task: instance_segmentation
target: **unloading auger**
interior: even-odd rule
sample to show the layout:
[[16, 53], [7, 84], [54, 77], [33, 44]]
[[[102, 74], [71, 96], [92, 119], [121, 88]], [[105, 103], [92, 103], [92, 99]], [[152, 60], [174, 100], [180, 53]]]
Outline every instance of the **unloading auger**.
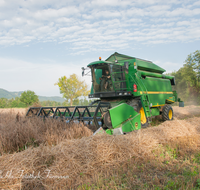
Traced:
[[[26, 115], [28, 117], [36, 116], [46, 118], [46, 117], [55, 118], [59, 118], [68, 122], [74, 121], [81, 122], [87, 125], [95, 125], [97, 130], [101, 127], [109, 134], [124, 134], [136, 130], [147, 127], [149, 123], [151, 123], [152, 118], [158, 115], [162, 115], [163, 120], [173, 120], [173, 108], [169, 105], [178, 101], [180, 107], [184, 107], [184, 103], [177, 96], [176, 91], [172, 91], [172, 85], [176, 85], [174, 76], [164, 75], [165, 70], [151, 62], [117, 53], [117, 51], [104, 61], [99, 58], [99, 61], [92, 62], [87, 66], [90, 70], [92, 75], [92, 84], [91, 91], [88, 98], [99, 98], [88, 106], [75, 106], [53, 107], [30, 107]], [[82, 74], [84, 77], [85, 68], [82, 68]]]

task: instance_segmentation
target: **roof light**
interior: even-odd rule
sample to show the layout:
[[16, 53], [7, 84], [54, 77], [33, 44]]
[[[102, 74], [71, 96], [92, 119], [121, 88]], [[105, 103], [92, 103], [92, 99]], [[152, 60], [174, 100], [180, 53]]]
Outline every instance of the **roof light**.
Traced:
[[99, 57], [99, 60], [101, 60], [101, 57]]

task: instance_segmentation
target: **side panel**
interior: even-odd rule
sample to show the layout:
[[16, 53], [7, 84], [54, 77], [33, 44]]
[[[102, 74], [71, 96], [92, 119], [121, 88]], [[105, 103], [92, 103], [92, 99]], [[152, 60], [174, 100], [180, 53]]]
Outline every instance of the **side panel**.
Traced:
[[134, 111], [133, 107], [132, 107], [125, 103], [123, 103], [110, 109], [109, 110], [110, 115], [112, 123], [113, 128], [115, 128], [128, 119], [133, 117], [135, 111]]
[[151, 108], [152, 116], [156, 116], [160, 115], [160, 110], [159, 109], [155, 107], [156, 108]]
[[[149, 77], [144, 78], [146, 79], [141, 79], [147, 90], [147, 92], [149, 96], [149, 103], [153, 105], [151, 106], [163, 106], [166, 102], [168, 100], [170, 101], [167, 103], [173, 103], [174, 97], [173, 99], [173, 94], [170, 80], [166, 79], [162, 79]], [[144, 93], [146, 93], [145, 91]]]
[[147, 91], [156, 91], [161, 92], [159, 91], [164, 92], [172, 92], [172, 89], [170, 80], [166, 79], [157, 78], [149, 77], [144, 78], [146, 79], [142, 79], [142, 81], [146, 87], [147, 89]]
[[113, 128], [114, 129], [110, 129], [106, 130], [106, 133], [111, 134], [115, 134], [116, 130], [120, 129], [122, 135], [122, 133], [125, 133], [130, 132], [136, 130], [141, 129], [140, 116], [140, 114], [135, 111], [134, 110], [131, 106], [125, 103], [123, 103], [110, 109], [109, 110], [110, 115]]

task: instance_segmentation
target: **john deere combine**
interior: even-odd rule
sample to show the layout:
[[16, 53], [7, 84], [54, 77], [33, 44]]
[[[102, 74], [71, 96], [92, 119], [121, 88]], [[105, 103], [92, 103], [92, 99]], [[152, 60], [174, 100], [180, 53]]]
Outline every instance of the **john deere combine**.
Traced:
[[[179, 106], [183, 107], [184, 103], [178, 99], [176, 91], [172, 91], [172, 85], [175, 85], [175, 80], [173, 76], [164, 75], [165, 70], [151, 62], [117, 53], [117, 51], [104, 61], [99, 58], [99, 60], [91, 63], [86, 66], [91, 70], [92, 80], [92, 84], [91, 91], [88, 98], [99, 98], [88, 106], [49, 107], [33, 107], [28, 110], [27, 116], [31, 116], [35, 115], [43, 117], [61, 118], [70, 122], [76, 120], [80, 122], [83, 122], [88, 125], [92, 124], [96, 126], [96, 130], [100, 128], [100, 126], [109, 134], [123, 134], [146, 127], [151, 121], [152, 117], [162, 115], [163, 120], [173, 120], [173, 110], [170, 104], [179, 101]], [[82, 75], [84, 75], [85, 68], [82, 68]]]

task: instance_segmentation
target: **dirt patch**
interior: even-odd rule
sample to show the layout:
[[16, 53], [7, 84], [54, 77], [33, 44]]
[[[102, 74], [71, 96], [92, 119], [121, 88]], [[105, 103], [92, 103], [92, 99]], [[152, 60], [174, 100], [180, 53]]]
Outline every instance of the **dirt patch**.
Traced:
[[196, 116], [200, 116], [200, 106], [196, 106], [192, 105], [190, 106], [181, 107], [175, 106], [173, 107], [174, 115], [175, 118], [182, 119]]

